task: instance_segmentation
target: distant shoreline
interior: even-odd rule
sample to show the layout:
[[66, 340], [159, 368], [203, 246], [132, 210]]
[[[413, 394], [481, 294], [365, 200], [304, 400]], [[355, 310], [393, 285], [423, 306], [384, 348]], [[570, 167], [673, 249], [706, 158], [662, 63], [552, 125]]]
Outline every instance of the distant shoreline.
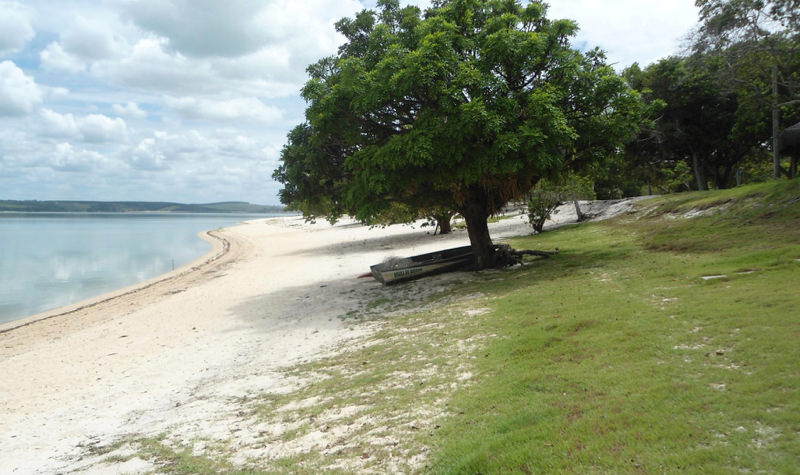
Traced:
[[86, 212], [90, 213], [101, 212], [117, 213], [122, 212], [176, 212], [199, 213], [250, 213], [259, 214], [282, 213], [287, 211], [284, 206], [251, 204], [247, 202], [223, 202], [191, 204], [172, 202], [126, 201], [90, 201], [68, 200], [0, 200], [0, 212]]
[[0, 210], [0, 215], [30, 214], [41, 215], [51, 214], [58, 215], [112, 215], [135, 214], [141, 214], [154, 215], [158, 214], [171, 215], [236, 215], [260, 217], [281, 217], [285, 216], [289, 217], [301, 215], [300, 213], [292, 211], [276, 211], [254, 212], [222, 211], [165, 211], [161, 210], [153, 211], [59, 211], [26, 211]]

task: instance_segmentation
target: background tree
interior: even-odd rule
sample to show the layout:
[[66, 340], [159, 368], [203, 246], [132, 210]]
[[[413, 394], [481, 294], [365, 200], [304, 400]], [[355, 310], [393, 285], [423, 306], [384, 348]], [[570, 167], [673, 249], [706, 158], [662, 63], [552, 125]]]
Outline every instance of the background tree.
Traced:
[[[781, 168], [779, 136], [781, 128], [781, 109], [800, 104], [800, 83], [797, 72], [797, 62], [800, 52], [800, 0], [695, 0], [700, 10], [701, 25], [695, 38], [693, 47], [695, 51], [717, 55], [727, 64], [730, 81], [737, 84], [741, 92], [740, 96], [756, 107], [766, 107], [770, 112], [773, 171], [774, 179], [787, 172]], [[794, 122], [784, 121], [784, 126]]]
[[732, 83], [726, 81], [726, 66], [719, 56], [706, 53], [695, 53], [687, 57], [670, 57], [659, 61], [642, 70], [635, 64], [623, 73], [633, 86], [640, 90], [653, 119], [654, 127], [643, 130], [639, 137], [625, 149], [630, 164], [637, 165], [652, 191], [653, 186], [664, 191], [675, 191], [683, 187], [686, 165], [694, 175], [694, 189], [708, 189], [709, 181], [715, 188], [725, 188], [736, 184], [737, 172], [745, 160], [757, 155], [753, 151], [763, 146], [767, 135], [766, 118], [759, 109], [750, 108]]
[[336, 24], [347, 40], [335, 58], [324, 59], [313, 69], [325, 72], [312, 76], [302, 92], [309, 105], [305, 114], [313, 135], [322, 137], [313, 144], [340, 143], [345, 154], [342, 196], [346, 209], [360, 219], [372, 219], [397, 202], [419, 209], [443, 208], [456, 210], [465, 218], [477, 269], [493, 264], [493, 250], [486, 219], [513, 198], [520, 198], [542, 177], [559, 174], [564, 169], [580, 169], [616, 150], [637, 131], [642, 107], [638, 95], [607, 65], [598, 50], [583, 54], [571, 48], [568, 41], [578, 28], [572, 21], [546, 19], [546, 5], [540, 2], [521, 3], [507, 0], [439, 0], [423, 15], [414, 7], [399, 8], [397, 1], [379, 1], [380, 14], [366, 11]]

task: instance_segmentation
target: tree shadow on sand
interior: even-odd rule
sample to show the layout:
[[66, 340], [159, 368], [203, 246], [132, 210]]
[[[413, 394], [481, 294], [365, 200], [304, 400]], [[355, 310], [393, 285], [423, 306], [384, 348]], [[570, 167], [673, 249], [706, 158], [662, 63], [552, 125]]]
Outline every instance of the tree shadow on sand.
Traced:
[[470, 244], [466, 232], [457, 232], [447, 235], [433, 235], [428, 231], [420, 231], [414, 230], [407, 233], [386, 236], [386, 235], [354, 240], [347, 242], [341, 242], [290, 252], [282, 255], [287, 256], [314, 255], [327, 256], [334, 254], [345, 255], [379, 251], [391, 251], [399, 247], [405, 250], [414, 245], [427, 245], [433, 242], [440, 242], [444, 246], [451, 247]]
[[[606, 266], [627, 258], [627, 252], [610, 249], [598, 249], [575, 251], [563, 248], [559, 255], [549, 259], [529, 258], [524, 264], [506, 268], [485, 270], [478, 272], [461, 270], [387, 286], [380, 284], [371, 277], [363, 278], [350, 277], [322, 280], [307, 284], [265, 293], [242, 302], [231, 308], [230, 312], [241, 320], [242, 324], [257, 330], [272, 332], [284, 329], [306, 328], [312, 331], [334, 325], [339, 326], [343, 321], [355, 323], [383, 318], [397, 311], [421, 311], [431, 305], [438, 305], [447, 300], [465, 298], [481, 292], [482, 286], [492, 282], [504, 281], [514, 285], [521, 277], [532, 283], [542, 279], [553, 279], [553, 273], [562, 272], [566, 275]], [[537, 269], [548, 272], [537, 273]]]

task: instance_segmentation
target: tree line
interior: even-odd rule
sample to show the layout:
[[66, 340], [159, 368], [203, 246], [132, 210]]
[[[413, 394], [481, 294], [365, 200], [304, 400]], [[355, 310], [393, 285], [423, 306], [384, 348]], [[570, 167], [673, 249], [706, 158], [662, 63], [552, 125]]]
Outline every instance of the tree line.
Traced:
[[797, 174], [796, 158], [784, 157], [779, 140], [783, 129], [800, 121], [800, 3], [796, 0], [697, 0], [701, 22], [690, 39], [687, 54], [663, 59], [642, 69], [636, 63], [622, 73], [628, 83], [642, 93], [655, 127], [642, 131], [635, 141], [626, 146], [624, 160], [633, 172], [630, 176], [640, 187], [644, 182], [651, 191], [663, 192], [693, 189], [723, 188], [785, 175], [791, 178]]
[[[495, 265], [494, 250], [486, 221], [510, 201], [525, 199], [537, 183], [588, 182], [598, 198], [725, 186], [766, 177], [777, 129], [800, 119], [798, 103], [798, 0], [697, 0], [702, 15], [689, 52], [643, 67], [635, 64], [617, 74], [600, 49], [579, 51], [569, 43], [579, 27], [571, 20], [547, 18], [547, 5], [541, 1], [491, 0], [435, 0], [425, 12], [414, 6], [400, 7], [398, 0], [378, 0], [376, 10], [364, 10], [335, 24], [346, 40], [337, 53], [308, 66], [309, 79], [301, 92], [307, 103], [306, 120], [289, 133], [274, 178], [282, 184], [281, 201], [312, 219], [323, 216], [333, 222], [345, 214], [371, 224], [402, 222], [429, 216], [445, 225], [456, 212], [464, 218], [478, 269]], [[795, 175], [796, 165], [785, 166], [776, 149], [772, 175]]]

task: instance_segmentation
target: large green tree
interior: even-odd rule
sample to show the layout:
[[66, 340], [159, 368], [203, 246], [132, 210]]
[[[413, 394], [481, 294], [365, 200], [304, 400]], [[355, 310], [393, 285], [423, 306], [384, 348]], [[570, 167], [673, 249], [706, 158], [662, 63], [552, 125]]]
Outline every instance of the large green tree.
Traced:
[[[493, 250], [486, 219], [510, 200], [522, 197], [540, 178], [586, 167], [612, 153], [637, 132], [642, 108], [639, 96], [607, 65], [600, 51], [579, 52], [569, 44], [578, 27], [569, 20], [548, 20], [546, 4], [536, 1], [525, 4], [512, 0], [438, 0], [424, 14], [415, 7], [400, 8], [395, 0], [378, 1], [379, 12], [364, 11], [336, 25], [347, 40], [335, 57], [324, 59], [309, 69], [311, 76], [302, 93], [308, 104], [306, 115], [311, 143], [320, 154], [324, 144], [337, 144], [337, 155], [326, 162], [324, 168], [343, 158], [343, 165], [334, 176], [342, 177], [340, 195], [347, 211], [364, 221], [374, 218], [399, 203], [414, 208], [456, 209], [465, 219], [477, 269], [493, 265]], [[291, 172], [280, 176], [290, 189], [294, 184]], [[284, 154], [282, 167], [289, 170], [293, 154]]]

